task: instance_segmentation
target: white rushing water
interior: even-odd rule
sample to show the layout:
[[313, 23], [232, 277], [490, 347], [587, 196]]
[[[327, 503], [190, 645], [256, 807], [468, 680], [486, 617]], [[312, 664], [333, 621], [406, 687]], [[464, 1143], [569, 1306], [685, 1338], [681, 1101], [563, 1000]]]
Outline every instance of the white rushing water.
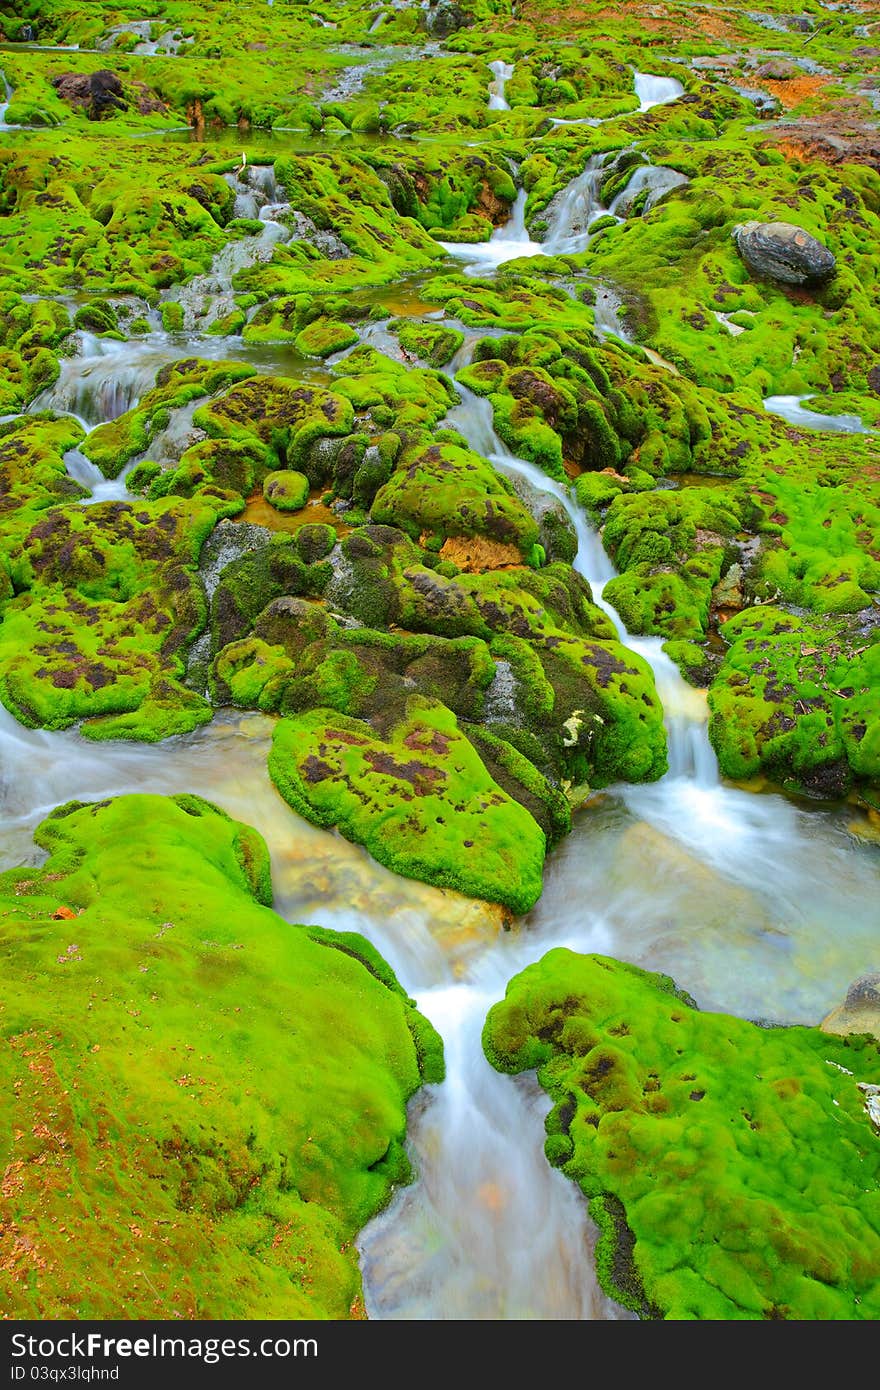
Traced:
[[[589, 581], [595, 601], [611, 618], [620, 641], [650, 666], [664, 710], [670, 771], [653, 786], [623, 788], [597, 825], [585, 816], [549, 867], [547, 886], [522, 935], [497, 941], [454, 979], [427, 949], [413, 979], [411, 956], [399, 969], [445, 1040], [448, 1080], [414, 1108], [410, 1135], [422, 1181], [398, 1194], [388, 1211], [365, 1230], [360, 1242], [369, 1315], [402, 1318], [608, 1318], [622, 1315], [600, 1292], [579, 1257], [593, 1242], [582, 1204], [561, 1188], [546, 1165], [536, 1131], [546, 1107], [531, 1089], [496, 1076], [481, 1053], [480, 1022], [512, 974], [553, 946], [614, 954], [656, 968], [671, 968], [689, 990], [702, 983], [714, 1007], [782, 1021], [819, 1018], [835, 994], [817, 1004], [815, 982], [801, 977], [833, 955], [838, 995], [873, 957], [871, 887], [877, 877], [867, 855], [853, 869], [851, 844], [835, 825], [799, 813], [779, 796], [757, 797], [722, 784], [708, 736], [706, 695], [687, 684], [656, 638], [631, 636], [602, 592], [615, 571], [595, 530], [563, 486], [509, 451], [495, 432], [490, 402], [459, 385], [460, 402], [446, 417], [473, 449], [491, 460], [500, 471], [554, 497], [565, 509], [577, 533], [575, 568]], [[840, 922], [842, 902], [849, 932], [846, 950], [828, 948], [827, 928]], [[703, 917], [714, 954], [702, 958], [696, 924]], [[377, 944], [394, 964], [397, 959], [394, 936], [386, 929]], [[790, 971], [795, 942], [801, 953], [794, 983]], [[732, 908], [740, 917], [733, 928], [723, 913]], [[781, 874], [773, 866], [785, 854], [788, 860]], [[820, 863], [822, 889], [811, 884]], [[692, 929], [677, 930], [680, 912]]]
[[509, 105], [505, 97], [506, 84], [513, 75], [514, 65], [506, 63], [501, 60], [495, 60], [490, 63], [489, 67], [493, 74], [493, 79], [489, 86], [490, 93], [488, 103], [488, 110], [510, 110]]
[[451, 255], [464, 262], [465, 273], [477, 276], [490, 274], [501, 265], [521, 257], [532, 257], [546, 253], [546, 246], [531, 239], [525, 225], [525, 208], [527, 195], [524, 189], [520, 189], [512, 206], [510, 219], [493, 233], [489, 241], [478, 243], [439, 242], [441, 246]]
[[765, 410], [781, 417], [796, 426], [822, 431], [849, 433], [868, 432], [859, 416], [843, 414], [839, 415], [831, 415], [806, 409], [803, 403], [812, 399], [812, 395], [779, 395], [764, 398], [763, 405]]
[[21, 127], [11, 126], [6, 122], [6, 114], [13, 97], [13, 90], [8, 81], [4, 72], [0, 69], [0, 91], [2, 91], [2, 101], [0, 101], [0, 130], [16, 130]]

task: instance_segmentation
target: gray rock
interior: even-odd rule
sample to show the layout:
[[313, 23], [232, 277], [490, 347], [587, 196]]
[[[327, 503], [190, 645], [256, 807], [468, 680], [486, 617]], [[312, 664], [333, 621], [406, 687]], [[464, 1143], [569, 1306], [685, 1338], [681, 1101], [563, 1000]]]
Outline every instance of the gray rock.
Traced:
[[798, 285], [819, 284], [831, 278], [836, 269], [836, 260], [831, 251], [819, 241], [795, 225], [783, 222], [765, 223], [750, 221], [735, 228], [733, 235], [740, 255], [748, 267], [757, 273], [787, 284]]
[[453, 0], [432, 0], [424, 15], [424, 24], [429, 33], [438, 38], [446, 37], [473, 22]]

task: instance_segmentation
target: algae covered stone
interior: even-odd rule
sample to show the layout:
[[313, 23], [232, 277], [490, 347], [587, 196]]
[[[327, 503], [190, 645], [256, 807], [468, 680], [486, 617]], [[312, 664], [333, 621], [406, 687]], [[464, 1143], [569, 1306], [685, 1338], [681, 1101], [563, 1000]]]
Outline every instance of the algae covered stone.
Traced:
[[[442, 1046], [373, 948], [359, 936], [291, 925], [271, 911], [270, 857], [259, 834], [196, 796], [129, 795], [93, 804], [70, 803], [52, 812], [35, 833], [48, 862], [0, 875], [4, 1004], [0, 1083], [8, 1123], [0, 1140], [0, 1161], [16, 1178], [4, 1193], [4, 1241], [26, 1240], [39, 1257], [24, 1280], [15, 1261], [0, 1270], [4, 1309], [18, 1318], [127, 1318], [167, 1312], [194, 1318], [345, 1318], [356, 1314], [361, 1288], [353, 1237], [410, 1171], [403, 1147], [407, 1099], [423, 1081], [442, 1079]], [[74, 1225], [84, 1238], [66, 1238]]]
[[487, 1057], [502, 1072], [533, 1069], [554, 1103], [546, 1122], [548, 1160], [579, 1184], [602, 1231], [595, 1258], [605, 1291], [644, 1317], [674, 1319], [874, 1319], [880, 1312], [880, 1229], [876, 1196], [880, 1167], [880, 1147], [865, 1108], [864, 1090], [880, 1078], [880, 1043], [864, 1036], [840, 1039], [812, 1027], [766, 1027], [726, 1015], [703, 1013], [670, 979], [603, 956], [579, 955], [560, 947], [515, 977], [487, 1017], [483, 1037]]
[[546, 838], [536, 821], [492, 780], [474, 748], [459, 730], [454, 715], [438, 702], [413, 696], [403, 717], [381, 738], [368, 724], [321, 708], [278, 723], [269, 762], [270, 775], [279, 791], [294, 809], [318, 825], [338, 828], [345, 837], [365, 846], [374, 858], [401, 875], [417, 878], [524, 913], [539, 898]]

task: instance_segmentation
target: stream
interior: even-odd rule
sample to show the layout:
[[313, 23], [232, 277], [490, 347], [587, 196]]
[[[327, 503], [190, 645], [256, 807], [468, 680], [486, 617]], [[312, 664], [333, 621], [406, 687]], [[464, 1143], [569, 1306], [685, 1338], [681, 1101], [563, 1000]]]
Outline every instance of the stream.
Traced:
[[[270, 845], [276, 910], [288, 919], [361, 932], [375, 944], [445, 1039], [447, 1080], [422, 1090], [410, 1105], [409, 1144], [417, 1176], [365, 1230], [358, 1241], [368, 1316], [386, 1319], [616, 1320], [634, 1318], [601, 1293], [590, 1258], [596, 1235], [580, 1193], [543, 1156], [543, 1121], [550, 1103], [532, 1078], [496, 1074], [483, 1057], [480, 1036], [486, 1013], [514, 974], [555, 946], [601, 953], [670, 973], [702, 1006], [766, 1021], [816, 1023], [843, 997], [851, 980], [880, 964], [876, 941], [876, 849], [851, 832], [852, 810], [806, 807], [780, 795], [747, 791], [722, 782], [708, 737], [706, 695], [686, 684], [657, 639], [630, 635], [602, 593], [615, 572], [598, 534], [565, 487], [508, 450], [495, 431], [490, 403], [461, 386], [445, 422], [515, 484], [550, 497], [567, 511], [579, 541], [575, 563], [625, 646], [653, 670], [668, 733], [669, 772], [654, 785], [614, 787], [592, 796], [576, 817], [572, 833], [547, 861], [544, 893], [531, 913], [504, 932], [490, 909], [443, 890], [392, 875], [354, 844], [300, 820], [275, 793], [265, 768], [273, 721], [266, 716], [221, 710], [208, 728], [155, 745], [90, 742], [75, 732], [27, 731], [0, 706], [0, 865], [41, 862], [31, 840], [33, 827], [59, 802], [137, 792], [197, 792], [258, 829]], [[247, 174], [236, 191], [246, 215], [260, 216], [266, 231], [221, 253], [209, 273], [174, 296], [185, 306], [187, 332], [124, 343], [82, 335], [82, 355], [64, 362], [61, 377], [30, 408], [67, 410], [90, 429], [130, 408], [151, 385], [158, 365], [190, 352], [252, 360], [262, 370], [303, 374], [283, 347], [257, 349], [195, 333], [228, 303], [241, 256], [269, 252], [286, 231], [269, 177]], [[592, 161], [555, 201], [545, 242], [533, 242], [525, 226], [525, 192], [519, 191], [509, 222], [485, 243], [444, 246], [468, 274], [487, 275], [511, 259], [585, 248], [591, 223], [610, 211], [599, 206], [599, 163]], [[66, 460], [71, 475], [93, 490], [90, 503], [126, 495], [124, 478], [108, 484], [75, 449]], [[681, 84], [636, 73], [640, 110], [677, 98]], [[493, 63], [489, 107], [503, 111], [510, 64]], [[597, 330], [621, 334], [613, 298], [597, 315]], [[450, 372], [465, 365], [481, 332], [471, 331]], [[368, 335], [380, 346], [381, 324]]]

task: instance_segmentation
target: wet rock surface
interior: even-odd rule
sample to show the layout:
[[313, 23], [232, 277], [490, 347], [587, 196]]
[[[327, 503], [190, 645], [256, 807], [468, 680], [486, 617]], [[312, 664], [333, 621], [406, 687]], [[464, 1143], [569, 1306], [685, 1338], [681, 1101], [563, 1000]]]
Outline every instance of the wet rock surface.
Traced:
[[749, 222], [737, 228], [734, 235], [739, 252], [752, 271], [779, 281], [794, 285], [818, 285], [830, 279], [835, 273], [836, 259], [827, 247], [796, 225], [782, 222], [767, 223]]

